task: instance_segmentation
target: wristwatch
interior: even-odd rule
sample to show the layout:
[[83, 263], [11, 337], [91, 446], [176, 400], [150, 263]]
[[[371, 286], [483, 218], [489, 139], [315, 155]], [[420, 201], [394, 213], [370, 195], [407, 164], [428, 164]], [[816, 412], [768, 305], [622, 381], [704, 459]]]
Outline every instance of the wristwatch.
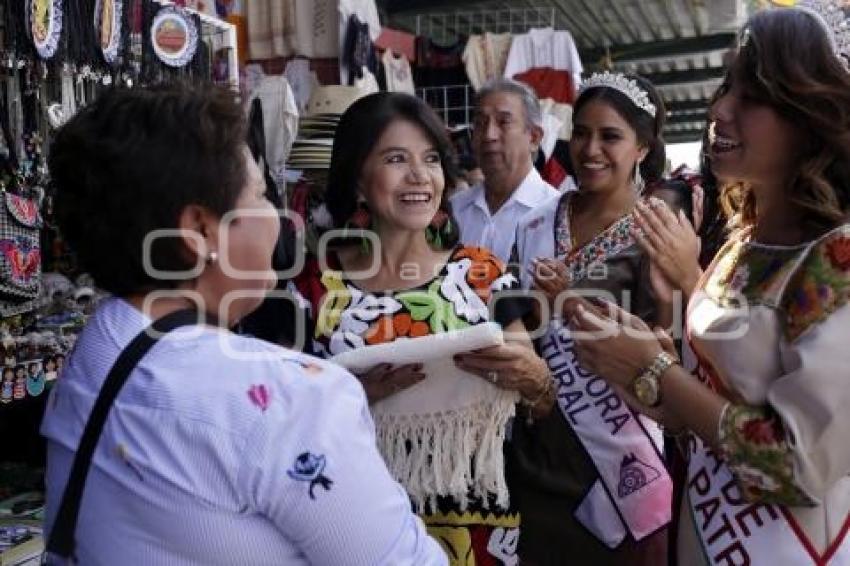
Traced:
[[634, 380], [632, 384], [633, 391], [638, 400], [643, 404], [650, 407], [654, 407], [660, 404], [660, 388], [659, 379], [664, 372], [671, 366], [677, 363], [676, 359], [666, 352], [663, 351], [656, 355], [648, 367], [641, 372]]

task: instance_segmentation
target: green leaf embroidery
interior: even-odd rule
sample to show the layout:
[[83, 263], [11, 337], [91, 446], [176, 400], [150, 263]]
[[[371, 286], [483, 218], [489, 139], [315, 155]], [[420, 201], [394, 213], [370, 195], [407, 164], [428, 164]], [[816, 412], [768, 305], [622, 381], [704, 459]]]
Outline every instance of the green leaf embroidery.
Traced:
[[438, 298], [428, 292], [418, 291], [412, 291], [397, 295], [396, 299], [404, 305], [410, 313], [413, 321], [423, 321], [431, 317], [438, 305]]

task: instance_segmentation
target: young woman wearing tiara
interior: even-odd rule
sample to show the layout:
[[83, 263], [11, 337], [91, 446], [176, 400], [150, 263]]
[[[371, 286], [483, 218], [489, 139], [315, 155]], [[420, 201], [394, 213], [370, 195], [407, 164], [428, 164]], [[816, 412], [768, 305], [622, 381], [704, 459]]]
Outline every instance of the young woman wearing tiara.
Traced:
[[580, 190], [560, 195], [526, 214], [519, 223], [515, 258], [522, 266], [522, 286], [537, 290], [551, 309], [540, 308], [542, 336], [537, 342], [538, 353], [547, 360], [558, 390], [558, 408], [542, 419], [516, 419], [508, 469], [511, 494], [524, 519], [519, 542], [522, 564], [662, 564], [666, 559], [666, 528], [671, 516], [672, 484], [661, 453], [662, 433], [654, 423], [644, 422], [629, 409], [622, 391], [617, 391], [576, 363], [572, 340], [560, 317], [567, 291], [596, 295], [616, 302], [652, 324], [668, 325], [673, 309], [668, 297], [652, 296], [650, 278], [661, 275], [651, 270], [649, 260], [630, 233], [635, 225], [634, 208], [641, 198], [643, 183], [659, 179], [666, 159], [661, 133], [665, 112], [660, 98], [651, 84], [641, 78], [603, 72], [586, 80], [574, 107], [574, 126], [569, 148]]
[[735, 230], [703, 275], [694, 262], [676, 265], [667, 260], [691, 234], [661, 207], [644, 215], [642, 244], [667, 278], [668, 289], [678, 287], [690, 296], [686, 324], [688, 340], [698, 359], [697, 378], [665, 357], [660, 342], [620, 331], [625, 326], [646, 330], [646, 326], [615, 313], [609, 317], [587, 302], [575, 306], [570, 324], [576, 331], [605, 328], [611, 337], [599, 340], [579, 340], [580, 360], [614, 386], [643, 388], [642, 402], [670, 427], [683, 430], [683, 447], [689, 462], [677, 544], [679, 564], [850, 565], [850, 410], [850, 374], [847, 354], [850, 301], [850, 26], [838, 3], [806, 1], [793, 7], [757, 12], [744, 27], [737, 52], [711, 112], [711, 166], [734, 191]]

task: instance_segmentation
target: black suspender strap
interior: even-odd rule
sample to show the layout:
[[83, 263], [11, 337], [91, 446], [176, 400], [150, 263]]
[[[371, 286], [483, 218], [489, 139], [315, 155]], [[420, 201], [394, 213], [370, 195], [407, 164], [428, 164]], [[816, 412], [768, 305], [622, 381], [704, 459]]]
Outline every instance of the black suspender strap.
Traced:
[[47, 553], [70, 560], [74, 555], [76, 543], [75, 534], [83, 492], [95, 449], [112, 405], [132, 371], [141, 359], [163, 335], [179, 327], [196, 324], [199, 322], [199, 312], [194, 309], [183, 309], [169, 314], [155, 321], [133, 339], [117, 358], [101, 388], [83, 432], [56, 518], [47, 543]]

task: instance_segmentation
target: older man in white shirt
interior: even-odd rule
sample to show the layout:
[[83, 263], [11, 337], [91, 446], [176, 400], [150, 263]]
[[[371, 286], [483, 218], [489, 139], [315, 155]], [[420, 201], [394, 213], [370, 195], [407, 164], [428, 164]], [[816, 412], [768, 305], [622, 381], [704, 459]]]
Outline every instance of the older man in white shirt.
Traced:
[[543, 136], [542, 115], [539, 102], [532, 90], [523, 84], [509, 79], [496, 79], [485, 84], [477, 93], [473, 129], [473, 147], [478, 163], [484, 174], [484, 182], [454, 195], [451, 199], [453, 213], [459, 225], [462, 243], [486, 247], [503, 260], [508, 261], [514, 244], [518, 220], [530, 209], [559, 194], [557, 190], [543, 180], [533, 166], [533, 160]]

